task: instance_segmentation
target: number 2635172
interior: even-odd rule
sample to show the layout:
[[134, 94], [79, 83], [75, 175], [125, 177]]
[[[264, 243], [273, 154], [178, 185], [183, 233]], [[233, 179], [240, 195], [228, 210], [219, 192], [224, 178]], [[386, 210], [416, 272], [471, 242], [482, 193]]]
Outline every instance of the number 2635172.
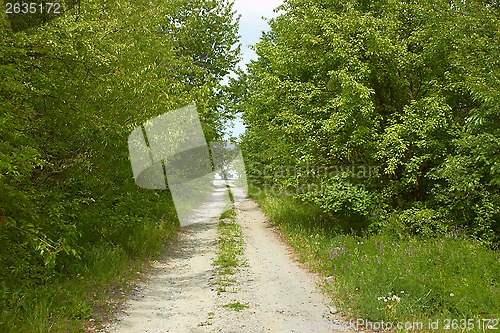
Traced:
[[14, 3], [10, 2], [6, 2], [6, 14], [34, 14], [38, 13], [43, 14], [41, 13], [52, 14], [61, 14], [61, 4], [57, 2], [51, 3], [52, 2], [38, 3], [18, 2]]
[[476, 319], [478, 320], [471, 319], [465, 320], [467, 319], [444, 319], [444, 330], [470, 330], [479, 329], [483, 331], [488, 330], [499, 330], [499, 319]]

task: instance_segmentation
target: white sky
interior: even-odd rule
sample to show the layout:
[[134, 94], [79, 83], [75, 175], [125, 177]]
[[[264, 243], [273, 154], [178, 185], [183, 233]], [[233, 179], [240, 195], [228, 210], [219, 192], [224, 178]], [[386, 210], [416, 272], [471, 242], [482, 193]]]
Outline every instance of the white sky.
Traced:
[[248, 48], [248, 44], [256, 44], [259, 40], [263, 31], [269, 30], [269, 27], [263, 18], [271, 18], [276, 16], [274, 9], [282, 4], [282, 0], [235, 0], [234, 9], [241, 15], [240, 22], [240, 31], [242, 46], [243, 59], [242, 63], [245, 64], [251, 59], [255, 59], [256, 57], [255, 53]]
[[[269, 27], [263, 17], [267, 19], [274, 17], [277, 15], [274, 11], [275, 8], [282, 4], [283, 0], [234, 0], [234, 10], [241, 15], [240, 22], [240, 28], [239, 33], [241, 37], [242, 51], [242, 55], [243, 59], [239, 65], [242, 69], [251, 60], [257, 58], [256, 54], [247, 46], [255, 44], [259, 41], [263, 31], [268, 31]], [[241, 119], [237, 119], [231, 131], [232, 136], [236, 137], [243, 133], [245, 129]]]

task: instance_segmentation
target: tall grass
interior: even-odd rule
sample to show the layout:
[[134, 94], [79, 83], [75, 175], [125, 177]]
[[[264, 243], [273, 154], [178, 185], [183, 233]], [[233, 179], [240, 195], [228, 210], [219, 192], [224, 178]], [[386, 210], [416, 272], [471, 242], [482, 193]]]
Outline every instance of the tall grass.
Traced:
[[[335, 219], [322, 214], [317, 208], [289, 198], [260, 195], [257, 199], [270, 219], [279, 226], [287, 240], [297, 250], [301, 260], [326, 277], [324, 287], [333, 297], [342, 312], [352, 317], [375, 322], [424, 322], [424, 332], [429, 330], [426, 323], [437, 320], [441, 323], [437, 331], [451, 332], [445, 326], [445, 319], [473, 319], [474, 327], [469, 324], [470, 331], [482, 332], [485, 326], [480, 326], [478, 320], [497, 318], [500, 311], [500, 294], [499, 290], [500, 268], [499, 253], [483, 247], [473, 240], [460, 237], [419, 238], [415, 237], [396, 238], [388, 234], [371, 235], [362, 237], [338, 233]], [[456, 332], [461, 330], [458, 324]]]
[[19, 333], [33, 333], [86, 332], [86, 327], [91, 323], [97, 326], [102, 322], [109, 320], [114, 310], [114, 306], [124, 300], [126, 293], [131, 287], [131, 282], [140, 278], [142, 272], [148, 267], [150, 260], [162, 252], [164, 239], [171, 236], [176, 228], [174, 222], [140, 223], [131, 236], [126, 247], [108, 244], [96, 247], [83, 253], [81, 260], [73, 263], [66, 274], [55, 275], [43, 283], [37, 284], [30, 283], [29, 276], [23, 283], [11, 284], [4, 282], [0, 283], [0, 332]]

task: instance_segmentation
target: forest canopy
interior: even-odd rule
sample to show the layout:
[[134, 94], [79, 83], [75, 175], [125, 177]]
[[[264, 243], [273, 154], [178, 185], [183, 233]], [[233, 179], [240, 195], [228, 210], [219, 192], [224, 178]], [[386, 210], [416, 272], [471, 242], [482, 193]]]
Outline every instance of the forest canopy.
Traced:
[[277, 18], [270, 20], [271, 31], [264, 34], [255, 48], [259, 58], [248, 66], [248, 72], [233, 81], [233, 91], [244, 92], [233, 97], [237, 110], [241, 112], [248, 127], [242, 143], [254, 186], [272, 189], [276, 195], [290, 195], [318, 206], [326, 213], [349, 221], [341, 226], [344, 231], [362, 232], [393, 228], [406, 235], [438, 235], [458, 228], [489, 245], [498, 245], [500, 230], [500, 8], [496, 1], [461, 1], [435, 0], [413, 1], [353, 1], [285, 0]]
[[112, 1], [91, 0], [78, 2], [63, 2], [60, 14], [21, 25], [3, 12], [0, 22], [0, 185], [0, 286], [5, 286], [3, 297], [9, 298], [9, 286], [36, 285], [57, 276], [79, 272], [96, 257], [110, 249], [132, 256], [148, 254], [147, 244], [162, 227], [167, 234], [179, 224], [168, 192], [140, 190], [134, 182], [128, 154], [127, 139], [132, 130], [149, 119], [186, 105], [197, 104], [207, 140], [214, 141], [220, 137], [224, 119], [220, 112], [225, 97], [220, 87], [221, 78], [229, 72], [239, 60], [238, 19], [229, 1], [171, 0], [158, 2], [144, 1]]

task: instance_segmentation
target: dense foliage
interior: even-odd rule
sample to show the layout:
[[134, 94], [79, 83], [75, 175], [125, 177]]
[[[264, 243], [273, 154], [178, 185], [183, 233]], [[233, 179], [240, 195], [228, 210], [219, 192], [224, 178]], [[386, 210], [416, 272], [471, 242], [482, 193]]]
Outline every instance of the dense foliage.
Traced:
[[[279, 227], [282, 234], [295, 249], [300, 260], [324, 277], [323, 286], [341, 312], [354, 319], [359, 331], [366, 331], [376, 323], [386, 322], [385, 328], [392, 324], [395, 332], [486, 332], [495, 328], [496, 319], [500, 310], [499, 284], [500, 280], [500, 252], [490, 249], [470, 238], [462, 239], [460, 231], [433, 238], [411, 237], [400, 239], [385, 234], [369, 235], [362, 237], [335, 232], [327, 214], [314, 204], [302, 202], [295, 198], [267, 195], [262, 192], [256, 198], [267, 216]], [[430, 329], [429, 323], [438, 321], [439, 325]], [[463, 323], [468, 321], [476, 323], [464, 328]], [[398, 323], [403, 323], [406, 329], [397, 329]], [[446, 325], [451, 317], [456, 324], [450, 322]]]
[[88, 0], [43, 24], [33, 25], [21, 31], [13, 31], [5, 13], [0, 20], [0, 201], [0, 288], [1, 308], [8, 310], [13, 290], [22, 285], [38, 285], [55, 277], [77, 272], [106, 248], [119, 248], [130, 256], [147, 253], [147, 240], [156, 229], [172, 230], [177, 224], [174, 208], [168, 193], [140, 190], [134, 183], [128, 155], [127, 138], [131, 131], [146, 120], [179, 107], [196, 103], [209, 141], [218, 139], [222, 123], [219, 110], [224, 97], [219, 86], [220, 80], [240, 58], [237, 43], [237, 21], [229, 1], [166, 0], [161, 2]]
[[248, 129], [243, 140], [249, 170], [256, 185], [270, 187], [280, 194], [291, 195], [321, 207], [324, 212], [348, 222], [342, 226], [345, 231], [371, 231], [389, 228], [403, 235], [434, 235], [458, 228], [490, 245], [498, 244], [500, 231], [500, 79], [500, 9], [497, 2], [428, 0], [422, 1], [356, 1], [286, 0], [277, 18], [270, 21], [271, 29], [255, 47], [259, 58], [249, 66], [248, 72], [233, 82], [233, 90], [243, 95], [235, 95], [236, 110], [243, 112]]

